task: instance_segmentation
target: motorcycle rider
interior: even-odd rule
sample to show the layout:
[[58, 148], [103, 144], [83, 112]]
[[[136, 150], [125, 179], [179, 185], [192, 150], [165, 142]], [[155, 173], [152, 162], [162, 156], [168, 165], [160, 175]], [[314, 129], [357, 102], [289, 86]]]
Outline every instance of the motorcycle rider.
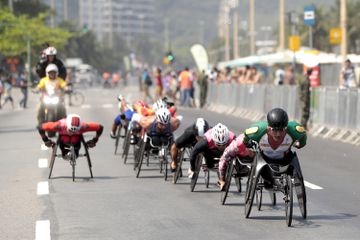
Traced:
[[[65, 89], [66, 85], [66, 81], [59, 77], [58, 76], [58, 67], [54, 64], [49, 64], [46, 68], [46, 77], [42, 78], [37, 86], [37, 90], [43, 93], [45, 93], [50, 94], [50, 93], [58, 95], [61, 100], [63, 97], [63, 93]], [[44, 96], [42, 96], [40, 105], [37, 116], [38, 122], [39, 123], [40, 123], [44, 122], [45, 116], [44, 114], [45, 110], [45, 106], [42, 100]], [[62, 100], [58, 104], [57, 109], [57, 114], [58, 112], [57, 118], [60, 119], [66, 116], [66, 110]]]
[[38, 75], [40, 79], [46, 77], [46, 67], [50, 64], [54, 64], [57, 66], [58, 70], [58, 76], [64, 80], [66, 80], [67, 74], [66, 68], [62, 61], [56, 57], [57, 53], [56, 47], [50, 46], [44, 50], [44, 54], [47, 58], [42, 59], [37, 63], [36, 68], [36, 72]]
[[83, 133], [93, 131], [97, 134], [90, 140], [86, 142], [86, 145], [91, 148], [95, 146], [99, 138], [103, 131], [103, 125], [93, 122], [87, 122], [89, 123], [82, 122], [80, 116], [76, 114], [70, 114], [65, 118], [55, 122], [49, 122], [38, 125], [38, 130], [41, 137], [47, 147], [51, 147], [56, 144], [46, 136], [45, 132], [59, 132], [59, 146], [61, 150], [63, 159], [68, 159], [69, 147], [70, 144], [74, 145], [75, 151], [76, 156], [78, 156], [81, 145], [81, 138]]

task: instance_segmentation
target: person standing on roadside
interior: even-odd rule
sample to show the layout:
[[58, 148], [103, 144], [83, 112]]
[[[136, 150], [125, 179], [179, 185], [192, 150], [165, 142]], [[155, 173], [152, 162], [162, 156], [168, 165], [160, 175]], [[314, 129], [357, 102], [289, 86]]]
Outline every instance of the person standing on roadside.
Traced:
[[28, 82], [24, 73], [21, 73], [20, 76], [20, 89], [23, 95], [23, 97], [20, 101], [19, 103], [20, 107], [27, 108], [28, 91]]
[[182, 106], [187, 105], [185, 106], [190, 106], [191, 104], [190, 100], [191, 96], [192, 82], [192, 77], [188, 67], [184, 67], [186, 68], [181, 72], [179, 76], [180, 88], [180, 105]]
[[349, 88], [356, 87], [356, 77], [354, 67], [349, 59], [347, 59], [344, 64], [344, 66], [341, 72], [340, 77], [340, 87], [343, 88]]
[[149, 88], [150, 88], [152, 84], [152, 80], [149, 72], [147, 68], [145, 68], [142, 75], [143, 86], [144, 94], [144, 101], [147, 102], [149, 98], [151, 102], [152, 100], [152, 98], [149, 92]]
[[308, 129], [308, 122], [310, 115], [310, 77], [312, 73], [312, 68], [308, 68], [305, 73], [301, 82], [300, 83], [300, 94], [301, 110], [302, 108], [301, 115], [301, 125], [306, 129]]

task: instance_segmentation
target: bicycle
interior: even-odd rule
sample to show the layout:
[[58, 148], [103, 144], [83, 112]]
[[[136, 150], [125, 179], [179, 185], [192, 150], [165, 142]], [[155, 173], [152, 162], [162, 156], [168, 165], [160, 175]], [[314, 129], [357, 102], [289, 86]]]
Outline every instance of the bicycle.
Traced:
[[79, 91], [76, 90], [71, 87], [65, 91], [65, 94], [68, 95], [69, 99], [69, 106], [73, 106], [77, 107], [80, 106], [85, 102], [85, 98], [84, 94]]
[[[84, 154], [80, 154], [76, 157], [75, 147], [74, 145], [70, 145], [69, 150], [70, 155], [69, 156], [69, 162], [72, 167], [72, 175], [73, 183], [75, 180], [75, 171], [76, 161], [78, 157], [86, 157], [87, 159], [88, 164], [91, 178], [93, 178], [92, 167], [91, 161], [87, 145], [83, 137], [81, 137], [81, 144], [84, 146], [85, 152]], [[63, 157], [62, 154], [57, 154], [57, 150], [60, 144], [60, 142], [59, 137], [56, 143], [53, 147], [49, 168], [50, 168], [50, 172], [48, 178], [51, 179], [51, 177], [56, 157]]]

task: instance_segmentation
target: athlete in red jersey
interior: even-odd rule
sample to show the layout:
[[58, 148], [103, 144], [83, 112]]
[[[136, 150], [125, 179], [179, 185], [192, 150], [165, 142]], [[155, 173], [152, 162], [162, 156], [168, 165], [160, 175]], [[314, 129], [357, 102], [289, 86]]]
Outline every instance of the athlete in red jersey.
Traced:
[[67, 116], [68, 117], [55, 122], [50, 122], [44, 123], [39, 125], [38, 130], [46, 146], [51, 147], [56, 144], [46, 136], [45, 131], [55, 132], [59, 132], [59, 145], [62, 152], [63, 159], [67, 157], [66, 156], [69, 151], [69, 146], [74, 144], [75, 148], [75, 152], [77, 157], [81, 146], [81, 139], [83, 133], [92, 131], [96, 132], [96, 136], [92, 139], [86, 142], [86, 145], [91, 148], [95, 146], [103, 130], [103, 126], [100, 124], [92, 122], [86, 123], [81, 121], [80, 115], [75, 114], [71, 114]]

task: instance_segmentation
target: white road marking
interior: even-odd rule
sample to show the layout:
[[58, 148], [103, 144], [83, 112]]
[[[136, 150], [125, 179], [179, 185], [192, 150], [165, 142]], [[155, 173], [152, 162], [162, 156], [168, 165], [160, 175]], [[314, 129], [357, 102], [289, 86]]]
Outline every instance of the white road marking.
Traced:
[[304, 182], [305, 186], [311, 189], [315, 190], [319, 190], [323, 189], [323, 188], [317, 185], [311, 183], [304, 180]]
[[103, 104], [102, 107], [105, 108], [112, 108], [113, 106], [113, 104]]
[[44, 181], [42, 182], [38, 182], [37, 187], [37, 194], [40, 195], [45, 195], [49, 194], [49, 186], [48, 181]]
[[43, 220], [39, 221], [36, 221], [36, 235], [35, 240], [51, 240], [50, 229], [50, 221], [48, 220]]
[[38, 167], [41, 168], [47, 168], [48, 166], [48, 159], [44, 158], [40, 158], [38, 161]]
[[91, 108], [91, 105], [87, 104], [83, 104], [85, 105], [81, 105], [82, 110], [83, 109], [87, 109]]
[[41, 150], [45, 151], [49, 149], [48, 148], [44, 143], [42, 144], [41, 145]]

